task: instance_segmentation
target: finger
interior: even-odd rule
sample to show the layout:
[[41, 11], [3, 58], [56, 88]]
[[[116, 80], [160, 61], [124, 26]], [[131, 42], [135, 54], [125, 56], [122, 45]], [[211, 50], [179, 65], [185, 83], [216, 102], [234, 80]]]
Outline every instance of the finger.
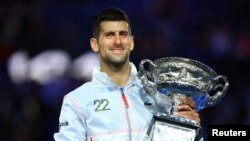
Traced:
[[188, 105], [181, 105], [175, 108], [177, 109], [174, 113], [175, 115], [190, 119], [200, 122], [200, 118], [198, 113]]
[[177, 106], [176, 107], [176, 111], [194, 111], [193, 107], [192, 107], [189, 105], [179, 105]]
[[177, 115], [180, 116], [186, 116], [199, 117], [199, 114], [194, 111], [181, 111], [177, 112], [173, 112]]
[[200, 117], [198, 113], [191, 111], [183, 111], [179, 112], [174, 112], [174, 115], [189, 119], [197, 121], [199, 124], [200, 122]]
[[191, 99], [193, 98], [187, 97], [186, 98], [182, 98], [181, 101], [181, 105], [188, 105], [192, 108], [194, 109], [195, 107], [195, 102]]

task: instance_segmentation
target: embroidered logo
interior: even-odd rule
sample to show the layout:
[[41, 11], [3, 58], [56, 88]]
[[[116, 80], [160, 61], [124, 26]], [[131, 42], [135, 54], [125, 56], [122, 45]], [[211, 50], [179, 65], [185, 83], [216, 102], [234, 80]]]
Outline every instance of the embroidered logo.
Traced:
[[68, 122], [62, 122], [61, 124], [60, 122], [59, 129], [63, 126], [68, 126]]
[[94, 99], [94, 104], [96, 107], [95, 108], [95, 112], [97, 112], [110, 110], [112, 109], [108, 108], [109, 103], [108, 99], [96, 99], [95, 101]]

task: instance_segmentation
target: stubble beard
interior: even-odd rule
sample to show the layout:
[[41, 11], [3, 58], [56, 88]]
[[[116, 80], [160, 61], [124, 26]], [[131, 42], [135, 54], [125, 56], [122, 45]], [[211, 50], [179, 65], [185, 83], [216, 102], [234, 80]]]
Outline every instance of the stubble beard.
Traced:
[[108, 64], [110, 64], [110, 65], [115, 67], [118, 68], [122, 66], [128, 61], [129, 57], [129, 53], [127, 54], [126, 54], [120, 58], [118, 59], [114, 57], [110, 56], [108, 56], [105, 62]]

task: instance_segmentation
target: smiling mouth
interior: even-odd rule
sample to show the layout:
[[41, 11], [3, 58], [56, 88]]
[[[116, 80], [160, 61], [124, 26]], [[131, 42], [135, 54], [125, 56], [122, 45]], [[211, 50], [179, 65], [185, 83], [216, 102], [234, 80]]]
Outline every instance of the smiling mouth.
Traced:
[[124, 49], [118, 48], [116, 49], [111, 49], [112, 53], [116, 54], [120, 54], [123, 53]]

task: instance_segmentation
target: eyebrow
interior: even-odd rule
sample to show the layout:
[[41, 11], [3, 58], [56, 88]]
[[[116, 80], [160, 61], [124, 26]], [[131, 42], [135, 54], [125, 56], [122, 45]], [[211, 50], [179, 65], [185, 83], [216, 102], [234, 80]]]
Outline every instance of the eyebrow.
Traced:
[[[108, 32], [104, 32], [105, 35], [110, 34], [114, 34], [118, 31], [106, 31]], [[123, 33], [128, 34], [129, 34], [129, 32], [124, 30], [122, 30], [117, 32], [120, 34], [125, 34]]]

